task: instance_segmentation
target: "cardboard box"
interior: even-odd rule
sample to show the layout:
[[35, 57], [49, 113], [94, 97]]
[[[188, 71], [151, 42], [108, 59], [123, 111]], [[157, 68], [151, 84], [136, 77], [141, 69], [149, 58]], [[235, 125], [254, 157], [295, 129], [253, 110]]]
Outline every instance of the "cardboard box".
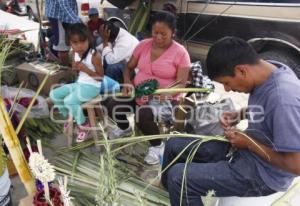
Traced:
[[7, 167], [9, 172], [9, 176], [12, 177], [18, 175], [18, 173], [13, 162], [9, 157], [7, 160]]
[[74, 80], [73, 76], [74, 76], [71, 70], [71, 68], [66, 67], [62, 67], [56, 64], [44, 62], [40, 62], [37, 61], [29, 63], [24, 63], [16, 67], [17, 71], [17, 74], [19, 82], [20, 82], [24, 81], [28, 88], [33, 90], [36, 91], [42, 82], [48, 72], [50, 72], [48, 79], [41, 92], [41, 94], [48, 96], [51, 89], [54, 85], [64, 83], [69, 83], [73, 81]]

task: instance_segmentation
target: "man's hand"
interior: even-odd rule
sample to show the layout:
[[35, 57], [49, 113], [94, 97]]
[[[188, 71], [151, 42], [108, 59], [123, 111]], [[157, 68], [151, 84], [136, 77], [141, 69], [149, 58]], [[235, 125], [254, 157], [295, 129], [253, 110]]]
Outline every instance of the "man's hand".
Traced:
[[268, 163], [283, 170], [294, 174], [298, 176], [300, 176], [300, 152], [282, 152], [276, 151], [273, 147], [267, 146], [255, 139], [248, 139], [252, 137], [246, 137], [242, 132], [235, 130], [228, 129], [225, 133], [226, 138], [228, 139], [233, 146], [234, 147], [241, 149], [247, 149], [251, 152], [252, 152], [264, 160]]
[[235, 111], [236, 112], [223, 112], [220, 118], [220, 122], [223, 129], [227, 129], [232, 127], [236, 125], [240, 122], [240, 117], [239, 112]]
[[252, 144], [251, 140], [244, 135], [242, 134], [243, 133], [234, 129], [227, 129], [229, 130], [225, 130], [225, 136], [229, 141], [233, 147], [240, 149], [248, 149], [251, 144]]

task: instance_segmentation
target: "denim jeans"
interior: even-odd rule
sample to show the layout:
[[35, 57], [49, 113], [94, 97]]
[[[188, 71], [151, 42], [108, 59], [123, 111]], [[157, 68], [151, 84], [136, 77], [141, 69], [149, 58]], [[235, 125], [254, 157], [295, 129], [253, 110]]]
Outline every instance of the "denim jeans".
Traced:
[[117, 63], [113, 64], [107, 64], [105, 58], [103, 62], [104, 74], [120, 83], [123, 83], [123, 72], [125, 68], [126, 64], [126, 63], [122, 61], [122, 62]]
[[[220, 197], [233, 196], [247, 197], [252, 196], [264, 196], [276, 192], [265, 185], [265, 184], [261, 179], [255, 165], [255, 162], [249, 160], [248, 158], [238, 151], [235, 152], [231, 161], [227, 161], [226, 154], [230, 146], [228, 143], [213, 141], [210, 142], [204, 143], [199, 147], [192, 163], [188, 163], [186, 170], [186, 178], [183, 191], [182, 205], [187, 206], [203, 206], [201, 196], [205, 196], [211, 190], [215, 191], [216, 196]], [[193, 144], [187, 150], [162, 176], [162, 184], [169, 190], [171, 205], [174, 206], [180, 205], [180, 198], [182, 181], [186, 158], [189, 153], [195, 144]], [[196, 139], [190, 138], [172, 138], [167, 141], [163, 158], [163, 169], [167, 167], [178, 154], [190, 143]]]
[[[116, 122], [118, 127], [124, 130], [128, 128], [130, 126], [127, 117], [126, 113], [130, 113], [134, 112], [135, 114], [135, 122], [137, 126], [141, 131], [144, 135], [156, 135], [160, 133], [160, 132], [155, 120], [152, 109], [148, 107], [145, 105], [147, 107], [139, 106], [137, 105], [134, 99], [128, 100], [126, 102], [126, 96], [125, 98], [124, 96], [123, 101], [118, 101], [112, 98], [107, 99], [106, 101], [102, 103], [103, 105], [107, 107], [108, 115], [111, 118]], [[161, 140], [159, 139], [149, 140], [151, 146], [157, 146], [161, 144]]]

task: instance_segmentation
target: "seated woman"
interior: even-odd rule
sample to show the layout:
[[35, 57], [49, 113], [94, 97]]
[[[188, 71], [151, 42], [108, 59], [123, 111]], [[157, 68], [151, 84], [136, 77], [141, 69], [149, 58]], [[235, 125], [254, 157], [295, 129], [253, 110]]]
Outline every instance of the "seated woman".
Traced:
[[[134, 51], [132, 56], [124, 72], [124, 81], [123, 94], [126, 95], [131, 92], [132, 88], [147, 80], [156, 79], [159, 83], [159, 88], [166, 88], [177, 82], [177, 87], [184, 87], [187, 81], [190, 65], [190, 58], [188, 53], [185, 48], [174, 40], [176, 25], [176, 20], [175, 16], [168, 12], [159, 12], [154, 17], [152, 27], [152, 37], [141, 42]], [[132, 135], [132, 130], [129, 125], [125, 112], [136, 111], [136, 123], [139, 129], [146, 135], [152, 135], [159, 134], [159, 129], [155, 121], [157, 118], [161, 118], [162, 112], [155, 109], [155, 104], [171, 111], [172, 107], [170, 102], [178, 99], [178, 95], [173, 96], [163, 95], [158, 96], [119, 102], [115, 100], [111, 100], [108, 104], [108, 108], [109, 116], [118, 124], [118, 128], [109, 133], [109, 138], [114, 138], [128, 136]], [[164, 145], [161, 140], [150, 140], [151, 145], [145, 158], [145, 162], [149, 164], [158, 164], [160, 155], [163, 151]], [[136, 67], [138, 71], [132, 83], [130, 79], [130, 74]], [[163, 116], [162, 119], [169, 119]], [[169, 113], [170, 117], [173, 114]], [[154, 102], [155, 99], [159, 101]]]
[[101, 37], [103, 42], [96, 48], [102, 55], [104, 71], [105, 75], [106, 75], [117, 81], [121, 83], [123, 82], [123, 72], [134, 50], [139, 43], [137, 38], [124, 29], [118, 27], [109, 21], [105, 21], [99, 29], [99, 33]]

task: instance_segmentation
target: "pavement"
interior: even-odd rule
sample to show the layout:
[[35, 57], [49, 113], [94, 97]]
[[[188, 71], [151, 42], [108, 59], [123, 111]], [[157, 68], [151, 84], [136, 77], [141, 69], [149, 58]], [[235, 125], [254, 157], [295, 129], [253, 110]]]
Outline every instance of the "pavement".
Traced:
[[[29, 30], [25, 32], [27, 40], [31, 42], [36, 46], [38, 45], [38, 24], [32, 21], [28, 21], [25, 17], [19, 17], [7, 13], [0, 10], [0, 30], [5, 28], [6, 29], [17, 29], [21, 28], [22, 31]], [[247, 94], [244, 94], [232, 92], [225, 92], [222, 85], [215, 83], [216, 88], [216, 92], [210, 97], [210, 101], [213, 101], [223, 99], [229, 97], [232, 99], [236, 109], [239, 109], [243, 107], [247, 106], [248, 96]], [[26, 196], [26, 191], [18, 176], [16, 176], [11, 178], [13, 187], [12, 197], [13, 201], [13, 206], [18, 205], [19, 201]], [[293, 191], [297, 191], [291, 195], [291, 197], [280, 205], [299, 206], [300, 204], [300, 197], [299, 193], [300, 189], [298, 187]], [[55, 148], [63, 147], [67, 145], [67, 138], [59, 134], [52, 142]], [[43, 149], [45, 157], [49, 158], [53, 157], [53, 152], [49, 149], [45, 148]], [[238, 126], [239, 129], [243, 129], [247, 128], [247, 121], [242, 121]], [[299, 177], [294, 182], [299, 181]], [[242, 204], [238, 206], [243, 206]]]
[[[215, 83], [216, 89], [215, 93], [209, 97], [208, 101], [215, 101], [220, 100], [226, 98], [231, 98], [237, 110], [238, 109], [247, 106], [248, 96], [247, 94], [244, 94], [232, 92], [225, 92], [222, 85]], [[14, 206], [17, 205], [22, 198], [26, 197], [25, 189], [18, 176], [11, 178], [13, 187], [12, 197]], [[300, 193], [300, 186], [298, 185], [290, 192], [286, 194], [291, 195], [279, 205], [274, 206], [299, 206], [300, 200], [299, 191]], [[67, 139], [64, 135], [59, 135], [51, 142], [54, 148], [59, 148], [67, 146]], [[247, 203], [237, 204], [226, 205], [223, 200], [222, 206], [246, 206], [259, 205], [261, 206], [260, 201], [262, 200], [248, 199]], [[53, 158], [54, 152], [47, 148], [43, 148], [44, 154], [49, 159]], [[150, 177], [156, 176], [156, 172], [152, 173], [154, 174], [146, 173], [141, 174], [141, 177], [148, 180], [152, 178]], [[247, 126], [247, 121], [242, 121], [238, 126], [238, 128], [244, 130]], [[276, 200], [283, 196], [283, 193], [276, 195]], [[297, 177], [294, 184], [300, 181]], [[227, 199], [231, 201], [238, 201], [235, 199]], [[152, 172], [156, 169], [152, 170]]]

